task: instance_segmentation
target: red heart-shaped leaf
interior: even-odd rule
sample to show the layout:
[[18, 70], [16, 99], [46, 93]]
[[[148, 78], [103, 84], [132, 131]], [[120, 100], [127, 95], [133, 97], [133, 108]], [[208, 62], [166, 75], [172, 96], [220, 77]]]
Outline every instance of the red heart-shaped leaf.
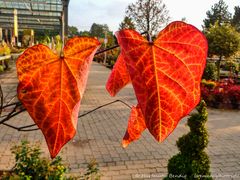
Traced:
[[128, 70], [124, 61], [122, 54], [120, 53], [116, 62], [114, 65], [114, 66], [106, 84], [106, 88], [109, 93], [111, 96], [115, 96], [118, 92], [119, 91], [126, 85], [131, 81], [129, 80], [131, 80], [129, 75]]
[[116, 35], [121, 48], [121, 52], [131, 78], [135, 93], [147, 127], [156, 140], [162, 141], [174, 130], [181, 118], [187, 115], [198, 103], [200, 99], [200, 83], [202, 74], [205, 66], [207, 53], [207, 41], [203, 34], [193, 26], [182, 22], [173, 22], [167, 26], [164, 30], [160, 32], [158, 36], [154, 42], [149, 42], [138, 33], [133, 30], [125, 30], [119, 31]]
[[63, 51], [63, 57], [59, 57], [55, 54], [45, 45], [37, 45], [27, 49], [17, 60], [17, 68], [19, 81], [18, 90], [18, 98], [23, 104], [34, 121], [44, 134], [52, 159], [56, 156], [64, 144], [66, 143], [75, 135], [80, 104], [81, 99], [86, 85], [89, 67], [92, 61], [94, 55], [100, 44], [98, 41], [92, 38], [76, 37], [68, 41]]
[[127, 147], [132, 141], [139, 139], [142, 132], [146, 129], [145, 120], [142, 113], [141, 108], [137, 106], [138, 107], [132, 107], [131, 113], [128, 121], [128, 125], [127, 130], [124, 136], [122, 143], [123, 147]]

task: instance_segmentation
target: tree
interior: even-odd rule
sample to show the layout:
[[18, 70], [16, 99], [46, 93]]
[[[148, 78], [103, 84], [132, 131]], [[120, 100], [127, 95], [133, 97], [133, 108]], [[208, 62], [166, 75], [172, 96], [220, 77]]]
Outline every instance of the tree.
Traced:
[[187, 124], [190, 128], [190, 132], [187, 134], [179, 138], [177, 142], [177, 146], [180, 151], [178, 154], [169, 159], [168, 166], [168, 175], [164, 180], [173, 179], [185, 179], [190, 180], [194, 179], [199, 180], [211, 179], [210, 166], [210, 162], [209, 158], [207, 154], [204, 150], [208, 144], [208, 134], [205, 125], [206, 121], [207, 123], [208, 115], [205, 102], [201, 101], [197, 108], [197, 113], [192, 114], [188, 120]]
[[186, 22], [187, 22], [186, 16], [185, 18], [184, 16], [181, 20], [181, 21]]
[[115, 39], [114, 34], [112, 32], [108, 32], [106, 38], [107, 38], [107, 42], [106, 47], [109, 48], [115, 45], [117, 42]]
[[79, 36], [90, 36], [90, 32], [88, 31], [80, 31], [79, 34]]
[[236, 29], [239, 33], [240, 31], [240, 6], [235, 6], [234, 9], [235, 10], [232, 20], [232, 24]]
[[77, 27], [73, 26], [68, 26], [68, 31], [69, 37], [71, 37], [79, 35], [79, 32]]
[[108, 25], [106, 24], [99, 24], [93, 23], [90, 29], [90, 35], [94, 37], [103, 38], [105, 38], [105, 34], [109, 32], [110, 32], [109, 29]]
[[168, 13], [169, 13], [167, 9], [165, 4], [160, 0], [139, 0], [135, 3], [133, 3], [128, 6], [126, 11], [126, 15], [133, 20], [133, 22], [138, 30], [142, 32], [148, 31], [150, 35], [155, 35], [169, 20], [170, 19]]
[[207, 63], [205, 68], [204, 71], [202, 79], [209, 80], [211, 80], [216, 81], [217, 77], [217, 68], [215, 63]]
[[203, 29], [205, 30], [209, 28], [210, 28], [210, 26], [215, 24], [217, 21], [219, 25], [223, 23], [229, 23], [231, 20], [231, 13], [229, 13], [228, 8], [228, 7], [224, 1], [223, 0], [219, 0], [219, 2], [215, 4], [211, 7], [211, 10], [207, 11], [207, 18], [203, 20], [204, 24]]
[[127, 16], [125, 16], [123, 21], [121, 22], [119, 26], [119, 30], [126, 29], [134, 29], [135, 31], [135, 26], [131, 18]]
[[238, 51], [240, 42], [240, 36], [238, 32], [236, 31], [234, 27], [233, 27], [229, 24], [224, 23], [220, 26], [218, 22], [216, 22], [213, 26], [212, 25], [206, 33], [205, 32], [208, 42], [209, 48], [209, 52], [208, 52], [210, 56], [215, 55], [219, 56], [219, 59], [217, 63], [218, 79], [219, 81], [220, 77], [220, 66], [222, 58], [224, 57], [228, 58], [229, 57]]

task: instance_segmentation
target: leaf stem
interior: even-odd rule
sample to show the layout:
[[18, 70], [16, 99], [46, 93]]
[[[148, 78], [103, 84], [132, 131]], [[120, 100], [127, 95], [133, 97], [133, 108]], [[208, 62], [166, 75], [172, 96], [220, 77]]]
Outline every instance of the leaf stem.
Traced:
[[152, 38], [149, 32], [147, 32], [147, 39], [151, 45], [152, 42], [153, 44]]

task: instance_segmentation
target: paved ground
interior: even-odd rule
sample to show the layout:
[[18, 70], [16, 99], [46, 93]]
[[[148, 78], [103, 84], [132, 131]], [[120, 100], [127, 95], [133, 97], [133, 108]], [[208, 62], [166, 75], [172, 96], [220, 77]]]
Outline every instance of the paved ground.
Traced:
[[[60, 154], [63, 158], [65, 163], [69, 164], [72, 173], [83, 173], [87, 166], [88, 162], [95, 158], [98, 163], [102, 174], [102, 179], [119, 179], [123, 180], [132, 179], [162, 179], [161, 177], [166, 175], [167, 171], [167, 160], [178, 152], [175, 143], [178, 138], [189, 131], [186, 125], [186, 119], [183, 119], [174, 132], [168, 137], [166, 141], [160, 144], [155, 141], [148, 131], [144, 132], [141, 139], [133, 143], [127, 149], [121, 148], [121, 141], [126, 129], [130, 109], [121, 103], [116, 103], [109, 106], [105, 107], [79, 119], [77, 133], [73, 141], [69, 142], [62, 150]], [[217, 179], [240, 179], [240, 111], [222, 110], [209, 109], [209, 119], [207, 126], [209, 131], [210, 141], [207, 151], [211, 160], [211, 167], [212, 175]], [[107, 93], [104, 86], [110, 71], [110, 70], [96, 63], [93, 63], [90, 74], [86, 91], [82, 101], [80, 114], [92, 109], [100, 105], [119, 99], [124, 101], [131, 105], [136, 103], [134, 93], [130, 84], [115, 98], [111, 98]], [[44, 151], [45, 156], [49, 156], [44, 139], [40, 131], [28, 132], [19, 132], [0, 124], [0, 169], [4, 170], [12, 168], [14, 163], [14, 157], [9, 150], [13, 145], [17, 144], [22, 140], [28, 140], [31, 142], [40, 142], [42, 150]], [[5, 102], [9, 101], [16, 93], [16, 85], [17, 81], [14, 66], [11, 71], [0, 75], [0, 81], [4, 91], [5, 97]], [[22, 114], [13, 118], [9, 123], [21, 126], [33, 123], [26, 112]]]

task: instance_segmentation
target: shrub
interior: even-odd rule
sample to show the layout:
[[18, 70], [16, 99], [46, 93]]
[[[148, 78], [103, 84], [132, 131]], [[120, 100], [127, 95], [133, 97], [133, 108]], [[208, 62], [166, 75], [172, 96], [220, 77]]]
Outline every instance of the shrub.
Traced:
[[12, 152], [15, 156], [15, 160], [16, 162], [12, 172], [4, 173], [3, 177], [0, 177], [0, 179], [5, 180], [42, 180], [48, 179], [49, 180], [74, 180], [81, 179], [86, 180], [90, 179], [99, 180], [101, 176], [99, 170], [98, 165], [95, 160], [90, 162], [87, 167], [87, 170], [85, 174], [75, 177], [67, 177], [63, 175], [70, 169], [64, 165], [62, 161], [61, 157], [57, 156], [54, 160], [51, 161], [45, 158], [40, 157], [41, 154], [39, 146], [35, 145], [30, 145], [30, 143], [26, 141], [22, 141], [21, 145], [12, 147]]
[[63, 179], [63, 175], [67, 172], [67, 167], [66, 167], [62, 164], [62, 160], [59, 156], [55, 158], [55, 159], [51, 161], [40, 157], [41, 154], [39, 146], [34, 146], [30, 145], [28, 141], [22, 141], [21, 145], [12, 147], [12, 153], [15, 154], [15, 159], [16, 163], [13, 169], [13, 173], [8, 174], [7, 173], [3, 179], [28, 179], [26, 180], [35, 179], [41, 180], [48, 179], [52, 179], [56, 180]]
[[3, 65], [0, 64], [0, 73], [4, 71], [4, 69]]
[[24, 49], [22, 48], [15, 47], [11, 47], [11, 53], [20, 53], [24, 51]]
[[216, 87], [217, 83], [213, 81], [209, 80], [207, 82], [204, 78], [201, 82], [203, 86], [204, 86], [210, 89], [214, 89]]
[[219, 85], [215, 82], [210, 80], [206, 81], [204, 78], [201, 83], [201, 96], [208, 105], [211, 106], [217, 107], [217, 103], [216, 105], [214, 101], [215, 101], [214, 97], [215, 99], [215, 96], [213, 92], [214, 92], [214, 89]]
[[95, 55], [93, 60], [99, 63], [103, 63], [104, 59], [104, 53], [100, 53], [102, 54]]
[[215, 63], [207, 63], [205, 68], [204, 73], [202, 78], [208, 80], [216, 80], [217, 78], [217, 65], [216, 67]]
[[238, 63], [233, 61], [227, 61], [225, 64], [225, 65], [224, 69], [233, 72], [231, 73], [236, 73], [237, 70], [238, 72]]
[[100, 175], [99, 170], [97, 162], [94, 160], [90, 162], [87, 167], [87, 172], [81, 177], [84, 179], [89, 180], [87, 179], [96, 180], [100, 180], [101, 174]]
[[9, 55], [11, 51], [10, 52], [10, 48], [6, 47], [0, 47], [0, 56], [2, 56]]
[[227, 92], [228, 96], [232, 106], [234, 109], [238, 109], [240, 102], [240, 86], [238, 85], [232, 85], [234, 86], [230, 86]]
[[236, 109], [240, 108], [239, 103], [240, 105], [240, 85], [236, 85], [232, 79], [222, 79], [220, 82], [215, 84], [215, 87], [214, 85], [210, 85], [208, 82], [203, 80], [201, 86], [201, 95], [208, 105], [217, 108], [219, 107], [224, 108], [231, 108]]
[[55, 50], [54, 51], [58, 54], [62, 53], [61, 52], [62, 46], [61, 36], [60, 35], [56, 35], [54, 39], [55, 39]]
[[5, 42], [1, 42], [3, 43], [0, 45], [0, 56], [9, 55], [11, 52], [11, 50]]
[[219, 87], [217, 87], [213, 90], [212, 95], [209, 96], [211, 96], [210, 101], [212, 101], [212, 103], [213, 107], [218, 108], [220, 104], [224, 103], [224, 101], [226, 98], [226, 96], [224, 88], [217, 86]]
[[187, 180], [197, 179], [201, 180], [206, 179], [212, 179], [210, 171], [210, 161], [208, 155], [203, 151], [207, 147], [208, 141], [208, 134], [205, 128], [205, 124], [207, 121], [208, 114], [206, 109], [206, 105], [204, 101], [202, 101], [197, 108], [198, 113], [192, 114], [187, 123], [190, 128], [190, 132], [188, 134], [184, 135], [177, 141], [177, 145], [180, 152], [176, 155], [169, 159], [168, 166], [168, 176], [164, 180], [173, 179], [189, 179]]

